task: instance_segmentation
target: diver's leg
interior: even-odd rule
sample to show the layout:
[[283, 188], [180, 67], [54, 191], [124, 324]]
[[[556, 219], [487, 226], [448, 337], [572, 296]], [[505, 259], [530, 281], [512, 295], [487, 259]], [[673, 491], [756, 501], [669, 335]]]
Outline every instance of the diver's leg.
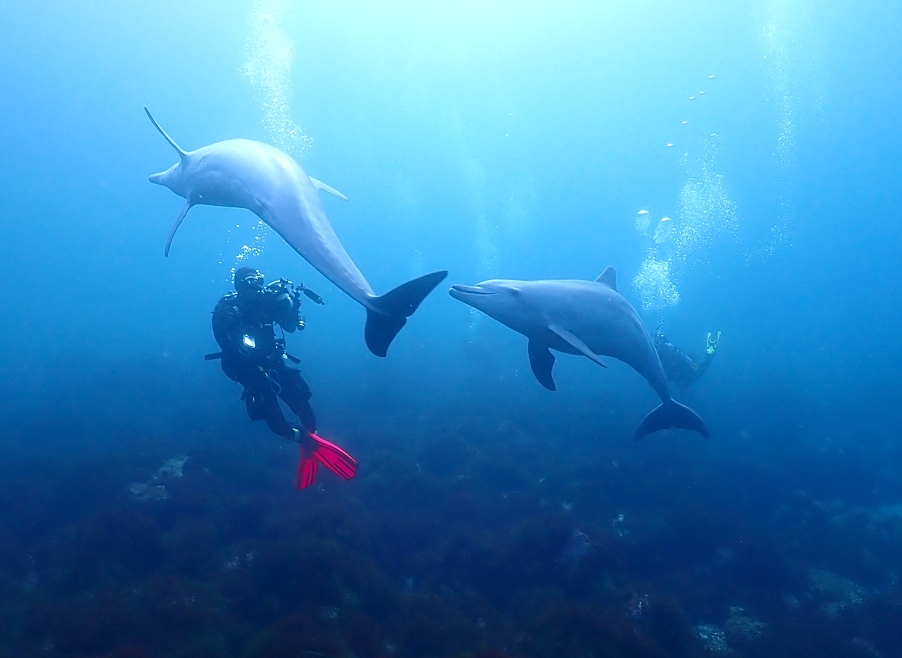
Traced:
[[265, 378], [261, 378], [245, 390], [244, 397], [249, 417], [253, 420], [264, 420], [272, 432], [280, 436], [289, 438], [293, 436], [292, 428], [285, 418], [276, 396]]
[[246, 388], [247, 382], [253, 377], [252, 366], [246, 362], [247, 361], [236, 354], [227, 352], [223, 352], [220, 361], [221, 369], [228, 378], [234, 381], [242, 383]]
[[279, 369], [279, 377], [281, 384], [280, 396], [303, 423], [303, 431], [298, 431], [296, 439], [301, 444], [301, 458], [298, 471], [297, 488], [309, 487], [316, 479], [317, 464], [321, 463], [338, 476], [347, 480], [353, 478], [357, 469], [357, 462], [346, 452], [334, 444], [316, 435], [316, 422], [315, 415], [309, 403], [311, 391], [298, 370], [288, 367]]
[[310, 388], [301, 375], [300, 371], [292, 368], [284, 368], [279, 371], [280, 380], [282, 385], [281, 397], [300, 420], [305, 430], [312, 433], [316, 432], [316, 419], [315, 414], [309, 402], [312, 395]]

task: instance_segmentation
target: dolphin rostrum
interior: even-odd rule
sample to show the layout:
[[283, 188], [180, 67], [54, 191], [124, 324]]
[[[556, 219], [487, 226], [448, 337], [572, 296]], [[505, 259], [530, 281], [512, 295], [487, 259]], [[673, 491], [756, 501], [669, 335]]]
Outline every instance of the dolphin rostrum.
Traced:
[[381, 296], [377, 296], [340, 242], [327, 217], [316, 190], [322, 190], [346, 200], [340, 192], [308, 176], [294, 159], [279, 149], [264, 143], [243, 139], [226, 140], [188, 152], [181, 149], [145, 108], [148, 118], [179, 155], [179, 161], [167, 170], [150, 176], [150, 182], [167, 187], [187, 201], [168, 235], [165, 250], [167, 257], [174, 234], [193, 205], [210, 205], [248, 209], [269, 225], [299, 254], [336, 286], [366, 309], [365, 340], [371, 352], [384, 358], [391, 342], [423, 300], [447, 276], [447, 271], [437, 271], [407, 282]]
[[516, 280], [490, 280], [474, 286], [453, 285], [449, 292], [452, 297], [484, 313], [528, 338], [528, 353], [533, 373], [541, 384], [552, 391], [557, 390], [551, 373], [555, 358], [550, 350], [584, 356], [604, 367], [599, 355], [613, 357], [629, 365], [646, 379], [662, 400], [662, 404], [647, 415], [634, 435], [637, 440], [650, 433], [673, 427], [690, 429], [709, 437], [709, 430], [698, 414], [671, 398], [663, 368], [650, 336], [635, 310], [616, 290], [616, 271], [609, 266], [595, 281], [571, 280], [520, 281]]

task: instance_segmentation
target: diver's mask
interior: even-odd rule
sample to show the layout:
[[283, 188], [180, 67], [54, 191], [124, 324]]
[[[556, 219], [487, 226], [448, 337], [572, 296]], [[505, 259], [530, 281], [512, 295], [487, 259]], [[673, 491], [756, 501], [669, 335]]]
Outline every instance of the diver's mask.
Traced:
[[253, 271], [249, 272], [243, 277], [235, 280], [235, 289], [239, 294], [244, 293], [244, 294], [260, 292], [263, 288], [264, 282], [264, 277], [262, 273], [254, 269]]

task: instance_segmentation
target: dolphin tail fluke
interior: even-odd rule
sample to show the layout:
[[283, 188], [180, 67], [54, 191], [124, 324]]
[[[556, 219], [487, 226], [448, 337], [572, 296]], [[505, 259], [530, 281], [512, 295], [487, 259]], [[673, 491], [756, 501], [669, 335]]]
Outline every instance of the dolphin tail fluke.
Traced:
[[447, 275], [445, 270], [431, 273], [405, 283], [379, 297], [372, 298], [373, 308], [367, 308], [367, 318], [365, 330], [366, 343], [371, 352], [377, 356], [384, 357], [392, 341], [424, 299]]
[[692, 409], [673, 400], [664, 402], [647, 415], [638, 428], [635, 435], [636, 441], [651, 433], [661, 430], [672, 428], [679, 428], [693, 430], [706, 437], [710, 435], [709, 431], [703, 420]]

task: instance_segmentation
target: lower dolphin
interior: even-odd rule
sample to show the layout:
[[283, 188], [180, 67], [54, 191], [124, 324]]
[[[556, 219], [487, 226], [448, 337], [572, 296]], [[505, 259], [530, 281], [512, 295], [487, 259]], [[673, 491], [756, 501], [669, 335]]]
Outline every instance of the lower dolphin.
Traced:
[[164, 250], [167, 256], [174, 235], [189, 209], [195, 205], [208, 205], [248, 209], [269, 225], [300, 255], [335, 285], [367, 310], [365, 340], [371, 353], [384, 358], [391, 342], [423, 300], [447, 275], [447, 271], [437, 271], [407, 282], [378, 297], [340, 242], [327, 217], [317, 192], [321, 189], [347, 201], [345, 196], [325, 184], [309, 177], [296, 161], [283, 151], [264, 143], [245, 139], [226, 140], [189, 152], [182, 150], [168, 135], [145, 107], [148, 118], [179, 155], [179, 161], [167, 170], [150, 176], [150, 182], [165, 186], [187, 201], [171, 230]]
[[595, 281], [571, 280], [546, 280], [538, 281], [492, 280], [473, 286], [453, 285], [449, 292], [452, 297], [481, 311], [529, 339], [528, 352], [533, 373], [541, 384], [550, 390], [557, 390], [552, 375], [555, 358], [550, 350], [584, 356], [604, 367], [600, 356], [609, 356], [628, 364], [646, 379], [662, 400], [662, 404], [647, 415], [635, 433], [637, 440], [653, 432], [674, 427], [694, 430], [707, 438], [709, 431], [702, 419], [690, 408], [674, 400], [670, 394], [664, 372], [650, 335], [633, 307], [616, 290], [616, 271], [609, 266]]

